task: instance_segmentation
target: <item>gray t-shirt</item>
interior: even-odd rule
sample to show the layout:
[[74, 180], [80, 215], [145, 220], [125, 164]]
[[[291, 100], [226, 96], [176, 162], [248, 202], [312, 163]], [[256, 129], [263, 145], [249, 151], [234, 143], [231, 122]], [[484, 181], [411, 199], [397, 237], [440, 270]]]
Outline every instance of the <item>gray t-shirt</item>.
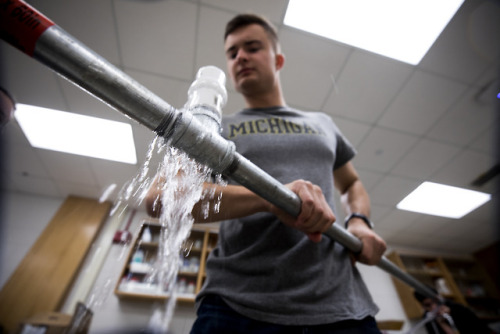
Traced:
[[[284, 225], [274, 216], [268, 213], [259, 213], [243, 218], [221, 222], [218, 244], [208, 258], [206, 270], [207, 276], [205, 283], [197, 298], [198, 303], [206, 294], [218, 294], [236, 311], [250, 318], [285, 325], [313, 325], [330, 323], [350, 319], [361, 319], [378, 311], [356, 268], [351, 264], [348, 251], [343, 246], [327, 237], [317, 244], [310, 241], [304, 233]], [[351, 160], [355, 154], [354, 149], [327, 115], [319, 112], [305, 112], [282, 107], [259, 109], [246, 109], [238, 113], [223, 117], [223, 136], [235, 143], [237, 151], [283, 184], [299, 179], [307, 180], [320, 186], [330, 206], [334, 208], [334, 186], [333, 171]]]

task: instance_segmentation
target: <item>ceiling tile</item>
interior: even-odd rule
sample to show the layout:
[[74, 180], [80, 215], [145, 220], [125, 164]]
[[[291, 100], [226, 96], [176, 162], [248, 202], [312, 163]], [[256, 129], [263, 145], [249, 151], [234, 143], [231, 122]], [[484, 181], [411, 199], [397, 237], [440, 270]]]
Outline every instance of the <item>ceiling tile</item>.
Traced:
[[49, 174], [45, 166], [40, 158], [36, 153], [34, 148], [23, 145], [11, 144], [4, 151], [4, 155], [1, 159], [5, 159], [5, 163], [2, 163], [2, 169], [5, 169], [10, 175], [19, 175], [43, 177], [48, 178]]
[[375, 230], [378, 231], [379, 222], [383, 220], [383, 217], [387, 216], [394, 209], [390, 206], [387, 206], [379, 205], [371, 203], [371, 210], [370, 208], [371, 214], [371, 218], [375, 225]]
[[472, 87], [460, 98], [459, 102], [450, 109], [430, 130], [427, 135], [432, 138], [448, 142], [453, 144], [464, 145], [469, 144], [472, 140], [476, 138], [486, 130], [489, 129], [498, 117], [498, 112], [492, 104], [487, 104], [479, 102], [475, 98], [478, 88]]
[[397, 233], [397, 232], [390, 229], [389, 230], [385, 229], [376, 229], [375, 231], [386, 243], [388, 247], [388, 248], [392, 248], [394, 246], [389, 242]]
[[218, 7], [224, 10], [229, 10], [238, 13], [256, 13], [264, 16], [276, 24], [281, 23], [283, 17], [285, 12], [288, 1], [284, 0], [275, 0], [271, 1], [265, 0], [255, 0], [251, 1], [243, 0], [201, 0], [201, 4], [207, 4]]
[[284, 28], [280, 30], [279, 35], [283, 52], [285, 56], [285, 64], [280, 74], [284, 95], [288, 104], [310, 109], [315, 110], [319, 110], [333, 87], [333, 82], [332, 78], [336, 78], [340, 72], [341, 68], [352, 49], [348, 47], [335, 43], [329, 42], [323, 38], [315, 37], [300, 31], [289, 28]]
[[381, 172], [387, 172], [415, 145], [417, 138], [413, 136], [400, 133], [396, 131], [375, 127], [359, 146], [357, 155], [354, 159], [354, 164], [365, 169]]
[[[494, 222], [498, 219], [497, 213], [498, 213], [496, 204], [495, 203], [495, 196], [491, 200], [479, 207], [462, 218], [464, 224], [468, 224], [472, 226], [479, 224], [483, 224], [486, 222]], [[482, 189], [476, 189], [478, 188], [472, 190], [485, 191]], [[496, 189], [497, 192], [500, 189]]]
[[495, 149], [498, 149], [500, 143], [498, 133], [498, 129], [500, 129], [500, 121], [496, 121], [490, 125], [488, 129], [486, 129], [475, 139], [469, 144], [470, 148], [480, 151], [487, 154], [495, 154]]
[[409, 226], [404, 229], [404, 233], [411, 234], [415, 234], [413, 233], [429, 236], [435, 235], [439, 231], [443, 231], [444, 226], [455, 228], [452, 220], [434, 216], [429, 215], [419, 214], [419, 217]]
[[195, 42], [197, 11], [197, 6], [189, 1], [150, 1], [146, 2], [124, 1], [115, 2], [117, 21], [119, 32], [119, 44], [122, 51], [123, 65], [128, 68], [167, 75], [177, 78], [190, 80], [193, 76], [193, 69], [195, 49]]
[[119, 163], [97, 159], [89, 159], [90, 167], [92, 171], [96, 174], [97, 182], [97, 186], [103, 191], [109, 186], [114, 183], [117, 191], [127, 182], [132, 180], [134, 176], [139, 173], [139, 171], [142, 166], [132, 165]]
[[133, 70], [127, 70], [127, 73], [136, 80], [153, 93], [175, 108], [180, 110], [184, 105], [188, 98], [188, 88], [195, 79], [194, 75], [188, 80], [179, 80], [166, 77], [155, 74], [135, 71]]
[[376, 121], [387, 107], [406, 81], [413, 70], [412, 66], [384, 57], [359, 50], [355, 50], [349, 58], [343, 70], [335, 80], [336, 85], [335, 89], [329, 97], [323, 109], [334, 115], [339, 115], [372, 123]]
[[441, 224], [437, 224], [438, 226], [434, 229], [436, 234], [440, 234], [446, 235], [451, 238], [462, 238], [465, 236], [470, 234], [473, 230], [475, 228], [473, 224], [465, 220], [460, 220], [450, 219], [445, 223]]
[[71, 195], [84, 197], [89, 198], [97, 199], [100, 197], [99, 194], [102, 193], [101, 189], [94, 185], [86, 183], [70, 182], [58, 180], [59, 181], [55, 181], [56, 186], [62, 196], [63, 197], [67, 197]]
[[24, 192], [37, 195], [44, 196], [52, 197], [61, 198], [63, 197], [54, 183], [51, 179], [34, 176], [29, 176], [19, 175], [11, 175], [11, 179], [14, 187], [18, 192]]
[[376, 221], [376, 230], [382, 230], [403, 231], [414, 223], [419, 218], [420, 214], [412, 212], [400, 210], [392, 206], [392, 210], [385, 216], [381, 219]]
[[14, 145], [18, 145], [27, 147], [31, 147], [27, 138], [18, 123], [14, 118], [2, 128], [0, 134], [0, 138], [4, 144], [8, 147], [12, 144]]
[[58, 78], [64, 99], [67, 103], [67, 108], [59, 109], [60, 110], [85, 115], [121, 122], [129, 123], [130, 119], [125, 116], [121, 113], [104, 103], [92, 95], [62, 78]]
[[407, 154], [390, 172], [394, 174], [417, 179], [425, 180], [443, 166], [460, 151], [460, 147], [445, 144], [425, 139], [423, 139], [414, 147]]
[[77, 155], [72, 155], [70, 157], [65, 153], [39, 149], [37, 153], [47, 170], [47, 172], [52, 178], [64, 181], [76, 182], [84, 184], [88, 184], [93, 186], [97, 186], [97, 181], [89, 168], [89, 164], [88, 160], [93, 158], [89, 158]]
[[196, 70], [203, 66], [211, 65], [219, 68], [225, 71], [227, 77], [226, 86], [232, 85], [226, 69], [226, 64], [223, 38], [224, 34], [225, 24], [232, 18], [233, 14], [207, 7], [201, 7], [199, 17], [199, 21], [197, 29]]
[[500, 14], [499, 4], [492, 1], [465, 1], [460, 9], [420, 63], [418, 67], [468, 83], [473, 83], [477, 78], [489, 65], [493, 61], [498, 62], [499, 50], [498, 36], [500, 35], [500, 26], [498, 18]]
[[435, 174], [431, 176], [431, 181], [461, 187], [472, 188], [471, 182], [483, 173], [492, 167], [492, 161], [491, 157], [483, 153], [471, 150], [464, 150], [452, 159]]
[[[113, 4], [112, 0], [89, 1], [65, 0], [53, 0], [49, 1], [37, 0], [31, 0], [30, 4], [75, 38], [83, 43], [114, 64], [119, 64], [119, 57], [118, 53], [119, 49], [116, 39], [115, 23], [113, 19]], [[68, 11], [72, 11], [73, 15], [68, 15]]]
[[0, 63], [1, 83], [3, 88], [9, 91], [17, 103], [28, 104], [57, 109], [64, 109], [66, 105], [61, 95], [60, 89], [58, 85], [56, 74], [43, 65], [32, 59], [6, 44], [2, 41], [0, 44], [0, 55], [2, 60]]
[[446, 79], [442, 77], [420, 71], [415, 71], [400, 93], [384, 113], [378, 123], [380, 125], [416, 134], [425, 134], [433, 125], [453, 104], [464, 91], [466, 87], [456, 82]]
[[386, 240], [391, 247], [403, 246], [406, 248], [421, 249], [425, 241], [426, 246], [425, 247], [426, 250], [433, 249], [429, 243], [429, 238], [426, 234], [416, 233], [408, 233], [401, 231]]
[[465, 236], [480, 243], [482, 242], [483, 247], [487, 246], [495, 241], [498, 236], [499, 230], [498, 225], [494, 220], [490, 220], [480, 223], [482, 224], [477, 224], [477, 223], [473, 225], [474, 230], [471, 230], [472, 234], [470, 233]]
[[386, 176], [382, 181], [377, 184], [374, 188], [370, 190], [369, 194], [372, 203], [382, 205], [386, 205], [395, 207], [399, 202], [418, 186], [420, 182], [407, 179], [395, 176]]

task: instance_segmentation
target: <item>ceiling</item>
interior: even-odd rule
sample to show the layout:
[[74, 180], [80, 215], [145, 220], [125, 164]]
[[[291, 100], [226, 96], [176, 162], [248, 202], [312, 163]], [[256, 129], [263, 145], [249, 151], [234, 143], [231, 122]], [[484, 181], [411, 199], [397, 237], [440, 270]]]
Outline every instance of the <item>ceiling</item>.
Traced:
[[[412, 66], [284, 26], [282, 22], [287, 5], [287, 0], [201, 0], [197, 1], [163, 0], [102, 0], [98, 1], [52, 0], [50, 1], [27, 1], [71, 34], [175, 107], [180, 108], [186, 100], [188, 88], [200, 66], [213, 65], [225, 69], [222, 38], [224, 24], [236, 13], [248, 11], [266, 15], [277, 25], [287, 63], [281, 75], [286, 100], [290, 106], [310, 110], [321, 110], [329, 114], [359, 151], [353, 162], [371, 196], [373, 218], [377, 231], [390, 246], [459, 254], [469, 254], [498, 240], [497, 221], [492, 201], [459, 220], [441, 218], [397, 210], [396, 204], [422, 182], [426, 180], [494, 193], [496, 178], [480, 187], [472, 187], [471, 182], [495, 164], [496, 131], [499, 117], [495, 99], [500, 52], [500, 3], [495, 1], [467, 0], [418, 66]], [[132, 123], [139, 163], [131, 165], [32, 148], [14, 120], [3, 129], [3, 141], [6, 145], [2, 174], [6, 178], [2, 190], [60, 198], [72, 195], [99, 198], [110, 184], [122, 185], [136, 175], [146, 157], [146, 151], [155, 135], [151, 131], [121, 115], [2, 41], [0, 45], [2, 84], [20, 103], [30, 104]], [[228, 82], [229, 101], [224, 111], [230, 114], [243, 106], [243, 101]]]

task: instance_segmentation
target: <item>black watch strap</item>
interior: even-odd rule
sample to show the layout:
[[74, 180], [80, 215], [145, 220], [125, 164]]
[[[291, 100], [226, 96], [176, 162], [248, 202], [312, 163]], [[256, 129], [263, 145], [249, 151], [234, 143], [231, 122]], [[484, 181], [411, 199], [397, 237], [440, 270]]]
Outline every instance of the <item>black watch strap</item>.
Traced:
[[361, 219], [372, 229], [374, 228], [374, 224], [370, 221], [368, 217], [360, 213], [351, 213], [345, 220], [345, 228], [347, 229], [349, 221], [353, 218], [357, 218]]

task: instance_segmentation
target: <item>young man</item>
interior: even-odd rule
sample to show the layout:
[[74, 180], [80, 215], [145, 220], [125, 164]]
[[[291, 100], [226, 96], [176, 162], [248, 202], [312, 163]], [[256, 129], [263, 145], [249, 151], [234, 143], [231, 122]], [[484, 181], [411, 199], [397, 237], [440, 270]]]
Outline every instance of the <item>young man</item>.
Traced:
[[[237, 91], [243, 95], [247, 108], [233, 115], [223, 117], [223, 136], [235, 143], [237, 151], [295, 192], [303, 200], [299, 217], [292, 217], [242, 186], [231, 184], [219, 189], [222, 193], [220, 213], [211, 213], [208, 221], [221, 221], [218, 245], [208, 258], [206, 282], [197, 298], [197, 316], [191, 334], [204, 333], [379, 333], [373, 317], [378, 310], [353, 263], [354, 256], [340, 244], [322, 235], [336, 220], [333, 210], [335, 186], [341, 194], [344, 208], [349, 216], [348, 230], [363, 241], [362, 253], [355, 256], [357, 260], [367, 264], [377, 264], [386, 248], [385, 242], [369, 227], [370, 202], [367, 194], [351, 162], [355, 151], [328, 116], [324, 113], [300, 111], [287, 107], [282, 93], [279, 74], [285, 63], [274, 27], [261, 17], [253, 15], [238, 15], [226, 25], [225, 50], [228, 71]], [[158, 194], [153, 192], [149, 199], [149, 207], [158, 202]], [[158, 206], [150, 213], [158, 214]]]

